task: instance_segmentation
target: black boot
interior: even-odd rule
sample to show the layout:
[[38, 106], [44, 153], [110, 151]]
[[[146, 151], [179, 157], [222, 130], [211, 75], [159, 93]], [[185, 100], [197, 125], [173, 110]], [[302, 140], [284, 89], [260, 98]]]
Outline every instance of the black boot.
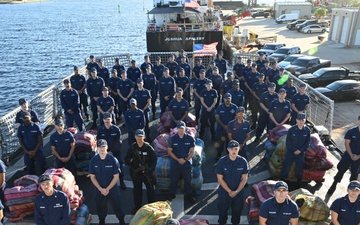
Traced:
[[105, 225], [105, 220], [104, 219], [100, 219], [99, 221], [99, 225]]
[[124, 220], [124, 218], [120, 219], [119, 220], [119, 225], [125, 225], [126, 224]]
[[337, 182], [334, 181], [330, 188], [329, 189], [327, 193], [328, 194], [334, 194], [332, 193], [336, 190]]

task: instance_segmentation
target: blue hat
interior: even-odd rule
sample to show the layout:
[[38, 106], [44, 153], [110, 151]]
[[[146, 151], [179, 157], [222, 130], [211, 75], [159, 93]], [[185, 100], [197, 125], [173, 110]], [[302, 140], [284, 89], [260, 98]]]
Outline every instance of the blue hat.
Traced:
[[62, 119], [58, 119], [55, 121], [55, 125], [64, 125], [64, 121]]
[[163, 71], [169, 71], [169, 68], [168, 67], [164, 67]]
[[44, 174], [40, 176], [38, 180], [38, 184], [40, 184], [44, 182], [48, 182], [52, 181], [51, 177], [48, 175]]
[[280, 88], [278, 92], [279, 93], [286, 93], [286, 90], [284, 88]]
[[102, 91], [109, 91], [108, 87], [104, 86], [103, 88], [102, 86]]
[[117, 73], [117, 70], [116, 69], [112, 69], [111, 72], [113, 73]]
[[97, 142], [97, 146], [99, 147], [108, 146], [107, 141], [104, 139], [99, 139]]
[[179, 88], [176, 88], [176, 93], [183, 92], [183, 89], [181, 87], [177, 87]]
[[205, 84], [212, 84], [212, 80], [208, 79], [206, 79]]
[[299, 113], [297, 116], [297, 120], [305, 120], [306, 119], [306, 115], [303, 113]]
[[253, 61], [251, 59], [247, 59], [247, 63], [249, 63]]
[[259, 55], [262, 56], [265, 54], [262, 52], [260, 52]]
[[227, 72], [227, 77], [231, 77], [233, 74], [231, 72]]
[[251, 66], [253, 67], [257, 67], [257, 63], [254, 62], [254, 64], [253, 62]]
[[107, 119], [112, 118], [111, 113], [107, 112], [106, 111], [103, 115], [103, 119]]
[[283, 71], [286, 70], [282, 67], [281, 66], [279, 70], [281, 71]]
[[229, 93], [226, 93], [224, 96], [225, 99], [230, 98], [233, 96]]
[[231, 140], [228, 144], [228, 148], [238, 148], [240, 146], [238, 142], [234, 140]]
[[207, 71], [205, 69], [201, 69], [199, 73], [205, 73]]
[[360, 114], [358, 117], [358, 120], [360, 120]]
[[214, 66], [212, 70], [218, 70], [218, 67], [216, 66]]
[[360, 190], [360, 182], [356, 180], [354, 180], [350, 182], [348, 186], [349, 187], [347, 188], [351, 190], [356, 189]]
[[97, 72], [97, 69], [96, 68], [92, 68], [91, 71], [92, 72]]
[[26, 111], [27, 112], [24, 112], [22, 117], [24, 118], [27, 117], [31, 117], [31, 114], [30, 113]]
[[298, 86], [301, 87], [306, 87], [306, 84], [304, 83], [302, 83]]
[[143, 79], [142, 78], [138, 78], [137, 81], [137, 83], [142, 83], [143, 81]]
[[283, 181], [278, 181], [274, 186], [274, 190], [281, 189], [279, 188], [283, 188], [287, 190], [288, 190], [288, 185]]
[[233, 84], [239, 84], [240, 82], [238, 79], [234, 79]]
[[135, 136], [145, 136], [145, 133], [143, 129], [137, 129], [135, 133]]
[[119, 58], [115, 58], [115, 62], [116, 62], [121, 60]]
[[70, 83], [70, 80], [69, 79], [65, 79], [64, 78], [63, 83]]
[[261, 73], [257, 76], [259, 77], [263, 77], [266, 76], [262, 73]]
[[215, 61], [211, 61], [210, 64], [216, 64]]
[[177, 128], [186, 128], [186, 126], [185, 122], [181, 121], [177, 124]]
[[136, 60], [132, 59], [134, 60], [131, 60], [131, 63], [136, 63]]
[[269, 63], [269, 61], [270, 60], [266, 59], [265, 58], [264, 63]]
[[133, 98], [129, 100], [131, 101], [128, 103], [133, 104], [137, 104], [137, 100]]
[[160, 56], [156, 56], [155, 59], [156, 61], [161, 60], [161, 57]]
[[78, 67], [76, 66], [73, 67], [74, 70], [78, 70]]
[[27, 100], [25, 98], [21, 98], [20, 100], [19, 98], [19, 105], [21, 105], [27, 103]]
[[271, 88], [275, 88], [276, 86], [276, 84], [272, 82], [270, 83], [269, 83], [268, 87]]
[[168, 220], [165, 225], [180, 225], [180, 223], [177, 219], [173, 219], [173, 218], [169, 220]]
[[179, 73], [181, 71], [184, 71], [184, 68], [180, 67], [179, 69]]
[[236, 113], [241, 112], [245, 112], [245, 108], [243, 106], [239, 106], [236, 111]]
[[89, 59], [90, 58], [94, 58], [94, 55], [90, 55]]

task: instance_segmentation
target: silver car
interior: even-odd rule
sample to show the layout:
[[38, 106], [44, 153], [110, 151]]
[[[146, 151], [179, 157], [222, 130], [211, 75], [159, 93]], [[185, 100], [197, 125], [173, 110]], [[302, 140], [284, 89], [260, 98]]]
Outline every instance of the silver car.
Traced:
[[328, 30], [327, 29], [325, 26], [315, 25], [310, 25], [308, 26], [307, 26], [303, 28], [302, 28], [301, 32], [306, 33], [324, 33]]

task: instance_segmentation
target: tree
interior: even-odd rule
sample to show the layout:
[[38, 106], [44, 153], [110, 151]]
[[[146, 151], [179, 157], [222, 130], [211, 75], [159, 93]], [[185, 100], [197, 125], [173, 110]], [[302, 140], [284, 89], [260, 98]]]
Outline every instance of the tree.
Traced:
[[327, 16], [326, 15], [327, 10], [324, 8], [319, 8], [315, 10], [314, 15], [315, 17], [319, 19], [319, 18]]

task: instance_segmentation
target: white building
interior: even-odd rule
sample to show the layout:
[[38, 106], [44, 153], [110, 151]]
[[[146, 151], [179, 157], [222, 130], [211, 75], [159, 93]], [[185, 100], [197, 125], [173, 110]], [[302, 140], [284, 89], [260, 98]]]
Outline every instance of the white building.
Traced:
[[310, 18], [311, 14], [312, 4], [309, 2], [277, 2], [274, 4], [275, 18], [277, 18], [283, 14], [295, 14], [295, 13], [299, 15], [299, 18]]
[[360, 8], [337, 8], [332, 10], [331, 23], [330, 25], [329, 36], [328, 35], [329, 40], [335, 41], [336, 43], [340, 43], [351, 47], [356, 46], [360, 46]]

